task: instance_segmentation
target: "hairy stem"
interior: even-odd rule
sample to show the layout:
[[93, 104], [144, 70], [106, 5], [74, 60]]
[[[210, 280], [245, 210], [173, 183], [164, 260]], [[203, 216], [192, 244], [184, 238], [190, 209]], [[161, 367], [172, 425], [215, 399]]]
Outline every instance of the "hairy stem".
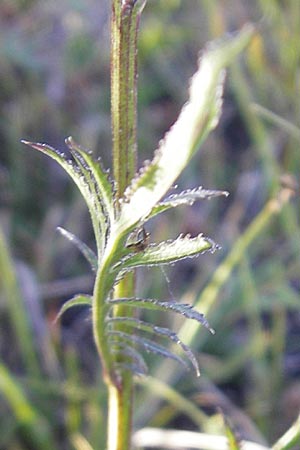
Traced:
[[[113, 169], [117, 192], [116, 193], [117, 200], [119, 200], [132, 179], [136, 171], [137, 148], [136, 139], [136, 132], [137, 110], [136, 104], [137, 94], [137, 33], [140, 14], [144, 5], [145, 0], [112, 0], [111, 33], [111, 101], [112, 123], [113, 155]], [[108, 433], [107, 450], [129, 450], [131, 438], [131, 429], [133, 386], [132, 374], [128, 371], [121, 371], [116, 375], [108, 378], [108, 392], [109, 398], [108, 405], [109, 409], [108, 416]], [[134, 276], [131, 272], [119, 284], [115, 290], [114, 296], [130, 297], [134, 295]], [[131, 314], [125, 306], [119, 305], [114, 310], [114, 316], [127, 316]]]
[[112, 5], [111, 34], [111, 100], [112, 122], [113, 152], [113, 162], [114, 178], [117, 183], [117, 197], [121, 197], [125, 189], [130, 182], [136, 170], [136, 102], [137, 96], [136, 92], [137, 76], [137, 33], [140, 14], [144, 3], [139, 0], [129, 0], [125, 1], [117, 0], [113, 0]]

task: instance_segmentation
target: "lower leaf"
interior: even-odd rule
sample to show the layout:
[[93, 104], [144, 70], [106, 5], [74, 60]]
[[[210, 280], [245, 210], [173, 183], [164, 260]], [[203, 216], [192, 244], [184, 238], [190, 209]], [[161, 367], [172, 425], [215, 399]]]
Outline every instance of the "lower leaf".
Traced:
[[91, 296], [80, 294], [81, 295], [77, 295], [68, 301], [64, 303], [59, 312], [56, 318], [56, 321], [61, 318], [62, 315], [69, 309], [75, 306], [82, 306], [87, 305], [91, 307], [93, 302], [93, 300]]

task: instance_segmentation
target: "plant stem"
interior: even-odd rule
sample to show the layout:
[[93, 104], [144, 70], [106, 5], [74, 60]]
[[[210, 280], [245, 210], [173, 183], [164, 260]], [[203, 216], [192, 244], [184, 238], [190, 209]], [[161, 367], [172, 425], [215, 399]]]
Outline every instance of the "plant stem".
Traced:
[[121, 197], [136, 171], [136, 119], [137, 115], [136, 110], [137, 88], [137, 33], [140, 14], [143, 6], [141, 0], [112, 0], [111, 39], [111, 102], [112, 124], [113, 150], [113, 164], [114, 178], [117, 183], [117, 198]]
[[109, 399], [108, 404], [108, 429], [107, 450], [126, 450], [130, 449], [131, 435], [132, 402], [133, 392], [133, 381], [131, 373], [128, 372], [122, 376], [122, 384], [119, 388], [111, 383], [108, 387], [108, 395]]
[[[136, 137], [137, 108], [136, 104], [137, 94], [137, 33], [140, 14], [144, 5], [145, 0], [112, 0], [111, 33], [111, 99], [113, 154], [113, 169], [116, 186], [116, 196], [118, 200], [122, 197], [126, 188], [130, 183], [136, 171], [137, 150]], [[107, 450], [130, 450], [133, 389], [133, 383], [132, 374], [128, 371], [121, 371], [118, 377], [108, 378], [108, 394], [109, 398], [108, 405], [108, 433]], [[115, 290], [114, 297], [129, 297], [134, 295], [134, 274], [130, 273], [119, 284]], [[122, 305], [115, 308], [114, 315], [119, 316], [130, 316], [130, 312]]]

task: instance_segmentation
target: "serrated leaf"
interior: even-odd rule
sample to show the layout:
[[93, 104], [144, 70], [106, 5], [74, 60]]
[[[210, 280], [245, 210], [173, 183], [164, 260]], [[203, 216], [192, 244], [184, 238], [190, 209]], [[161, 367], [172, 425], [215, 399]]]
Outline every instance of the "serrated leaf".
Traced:
[[125, 332], [116, 330], [112, 330], [107, 332], [108, 339], [113, 338], [118, 338], [122, 341], [130, 342], [138, 345], [142, 347], [145, 351], [157, 354], [174, 360], [189, 369], [189, 367], [186, 362], [186, 361], [166, 348], [147, 338], [130, 334]]
[[82, 159], [82, 163], [91, 174], [96, 182], [98, 192], [95, 192], [95, 195], [99, 195], [101, 204], [105, 209], [105, 213], [109, 218], [110, 222], [112, 222], [114, 218], [114, 204], [112, 184], [109, 179], [107, 174], [102, 167], [100, 160], [96, 161], [94, 160], [89, 152], [83, 149], [76, 143], [70, 135], [65, 141], [71, 152], [73, 156], [78, 159], [78, 154]]
[[66, 311], [75, 306], [82, 306], [86, 305], [92, 307], [93, 301], [92, 297], [87, 295], [79, 294], [81, 295], [77, 295], [63, 304], [56, 318], [56, 321], [60, 319], [60, 318]]
[[121, 323], [125, 325], [131, 326], [143, 331], [152, 333], [155, 335], [167, 338], [181, 347], [192, 364], [196, 372], [197, 376], [200, 376], [200, 372], [198, 363], [191, 349], [180, 340], [176, 333], [167, 328], [154, 325], [136, 318], [126, 317], [113, 317], [108, 320], [108, 324], [113, 325], [116, 323]]
[[134, 228], [138, 222], [142, 222], [150, 213], [153, 208], [171, 187], [209, 132], [217, 125], [221, 108], [224, 77], [224, 70], [245, 47], [248, 43], [254, 31], [252, 26], [248, 25], [237, 35], [210, 45], [201, 57], [198, 70], [191, 80], [189, 101], [183, 108], [178, 119], [160, 143], [152, 161], [144, 166], [126, 191], [122, 205], [118, 226], [122, 231]]
[[[74, 162], [67, 159], [65, 154], [57, 150], [46, 144], [36, 143], [23, 140], [21, 142], [47, 155], [59, 163], [59, 164], [73, 180], [79, 189], [84, 198], [89, 210], [95, 234], [98, 250], [101, 256], [104, 248], [105, 239], [108, 229], [108, 223], [107, 218], [104, 213], [103, 213], [99, 195], [95, 195], [95, 180], [88, 176], [87, 175], [88, 171], [87, 167], [79, 166]], [[98, 170], [101, 171], [100, 165]], [[99, 187], [99, 192], [101, 191]]]
[[115, 369], [121, 369], [122, 371], [127, 370], [125, 371], [129, 371], [134, 374], [139, 376], [143, 376], [147, 375], [148, 371], [148, 369], [145, 371], [140, 365], [133, 363], [127, 362], [129, 363], [123, 362], [115, 362], [114, 365]]
[[160, 213], [164, 212], [169, 209], [175, 207], [183, 205], [192, 205], [196, 201], [204, 199], [209, 199], [214, 197], [223, 196], [227, 196], [230, 194], [226, 191], [214, 190], [209, 190], [203, 189], [200, 185], [200, 187], [192, 189], [185, 190], [178, 194], [173, 194], [169, 196], [164, 200], [156, 205], [154, 207], [151, 212], [147, 218], [147, 220], [151, 218]]
[[132, 298], [119, 298], [117, 299], [111, 299], [107, 302], [112, 306], [120, 304], [137, 308], [141, 308], [153, 310], [164, 311], [169, 311], [181, 314], [183, 316], [189, 319], [196, 320], [204, 326], [214, 335], [215, 332], [210, 326], [203, 314], [194, 309], [192, 305], [188, 304], [181, 303], [175, 302], [162, 301], [154, 299]]
[[61, 227], [57, 227], [57, 230], [65, 237], [76, 246], [90, 264], [91, 267], [94, 272], [96, 272], [98, 267], [98, 263], [96, 254], [83, 242], [75, 235]]
[[184, 236], [180, 235], [176, 240], [171, 240], [157, 244], [151, 244], [142, 250], [127, 256], [114, 267], [119, 270], [129, 270], [141, 266], [149, 266], [173, 263], [189, 257], [194, 257], [204, 252], [209, 250], [213, 251], [217, 248], [213, 241], [201, 234], [193, 238], [188, 235]]
[[[119, 340], [114, 341], [110, 338], [110, 351], [118, 357], [125, 358], [127, 357], [134, 362], [132, 367], [138, 368], [138, 373], [145, 375], [148, 371], [147, 366], [142, 356], [136, 349], [129, 345], [124, 342], [117, 341]], [[135, 369], [131, 371], [137, 372]], [[116, 362], [119, 363], [121, 362]]]

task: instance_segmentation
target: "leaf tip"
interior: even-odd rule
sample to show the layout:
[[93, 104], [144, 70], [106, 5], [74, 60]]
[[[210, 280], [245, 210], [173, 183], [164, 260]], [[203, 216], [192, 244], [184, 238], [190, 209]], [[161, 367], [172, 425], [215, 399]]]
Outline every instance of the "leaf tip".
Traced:
[[48, 149], [53, 150], [53, 149], [45, 144], [36, 142], [33, 142], [22, 139], [20, 142], [35, 149], [40, 151], [45, 152], [45, 149]]
[[31, 147], [34, 148], [39, 149], [39, 147], [43, 144], [36, 143], [23, 139], [20, 140], [21, 143]]
[[65, 138], [65, 144], [69, 147], [73, 147], [74, 145], [74, 140], [72, 136], [69, 136]]

